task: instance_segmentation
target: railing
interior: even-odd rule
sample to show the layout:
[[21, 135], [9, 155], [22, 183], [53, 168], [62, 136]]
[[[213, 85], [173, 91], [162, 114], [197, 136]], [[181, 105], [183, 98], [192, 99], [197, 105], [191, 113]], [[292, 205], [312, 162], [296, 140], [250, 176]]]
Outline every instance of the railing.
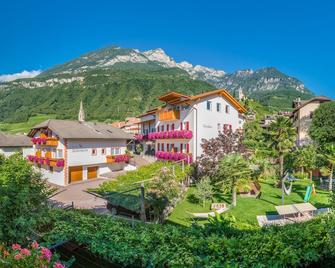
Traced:
[[175, 152], [171, 152], [157, 151], [155, 155], [158, 159], [173, 161], [184, 161], [189, 164], [191, 164], [193, 160], [192, 154], [188, 153]]
[[129, 155], [125, 154], [121, 155], [110, 155], [106, 156], [106, 159], [108, 164], [121, 163], [129, 163], [130, 157]]
[[180, 118], [180, 111], [178, 110], [172, 110], [168, 111], [164, 111], [159, 113], [159, 119], [160, 121], [164, 121], [179, 120]]
[[63, 158], [57, 158], [41, 157], [37, 155], [28, 155], [27, 158], [27, 160], [33, 163], [44, 165], [47, 165], [53, 167], [64, 167], [65, 162]]
[[171, 131], [159, 132], [155, 132], [144, 135], [135, 135], [135, 139], [140, 141], [143, 140], [147, 140], [166, 139], [190, 139], [194, 136], [193, 135], [192, 131], [188, 130], [173, 130]]
[[34, 143], [32, 144], [35, 144], [50, 146], [58, 146], [58, 138], [52, 137], [35, 137], [30, 140]]

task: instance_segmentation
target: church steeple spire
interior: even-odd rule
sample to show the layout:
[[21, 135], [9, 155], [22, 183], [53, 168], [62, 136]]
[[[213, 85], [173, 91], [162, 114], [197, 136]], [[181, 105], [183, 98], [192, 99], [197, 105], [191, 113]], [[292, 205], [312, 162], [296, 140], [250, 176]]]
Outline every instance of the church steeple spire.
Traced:
[[85, 120], [85, 112], [83, 106], [82, 100], [81, 99], [80, 106], [80, 107], [78, 115], [78, 121], [80, 122], [84, 122]]

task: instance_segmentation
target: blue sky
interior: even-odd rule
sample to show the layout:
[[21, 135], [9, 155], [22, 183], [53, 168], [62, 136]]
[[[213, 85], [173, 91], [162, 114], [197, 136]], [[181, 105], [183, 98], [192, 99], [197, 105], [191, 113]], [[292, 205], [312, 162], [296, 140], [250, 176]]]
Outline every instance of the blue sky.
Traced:
[[244, 1], [239, 0], [205, 1], [144, 1], [88, 1], [65, 1], [61, 0], [53, 1], [6, 1], [0, 3], [1, 14], [0, 19], [1, 32], [0, 39], [0, 74], [16, 73], [26, 70], [46, 69], [51, 66], [62, 63], [86, 52], [110, 45], [119, 45], [123, 47], [144, 49], [162, 48], [177, 61], [186, 60], [194, 64], [199, 64], [232, 72], [239, 69], [255, 69], [263, 67], [272, 66], [301, 80], [316, 93], [335, 97], [335, 1], [310, 0]]

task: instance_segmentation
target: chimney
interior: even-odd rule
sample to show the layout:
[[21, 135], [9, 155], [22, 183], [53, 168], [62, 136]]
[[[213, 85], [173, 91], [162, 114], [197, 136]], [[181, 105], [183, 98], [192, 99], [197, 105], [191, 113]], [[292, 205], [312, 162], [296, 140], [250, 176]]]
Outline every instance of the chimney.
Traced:
[[81, 99], [80, 106], [80, 107], [78, 115], [78, 121], [81, 122], [85, 122], [85, 114], [82, 101]]

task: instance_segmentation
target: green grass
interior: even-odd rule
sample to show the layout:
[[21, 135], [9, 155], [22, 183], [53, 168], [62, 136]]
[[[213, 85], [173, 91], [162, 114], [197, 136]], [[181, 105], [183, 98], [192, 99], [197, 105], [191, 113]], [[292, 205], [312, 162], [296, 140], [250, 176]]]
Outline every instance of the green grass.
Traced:
[[13, 123], [0, 123], [0, 130], [6, 132], [15, 134], [16, 133], [28, 133], [31, 128], [36, 125], [48, 119], [52, 119], [56, 118], [56, 115], [35, 115], [37, 116], [30, 117], [28, 121], [27, 122]]
[[[249, 198], [243, 198], [238, 195], [237, 202], [237, 206], [226, 213], [232, 215], [233, 215], [238, 222], [251, 224], [253, 225], [257, 225], [256, 215], [276, 214], [275, 206], [282, 204], [281, 197], [281, 189], [274, 187], [272, 183], [266, 182], [261, 182], [262, 190], [262, 194], [261, 199]], [[188, 212], [209, 212], [211, 201], [207, 201], [204, 207], [195, 201], [192, 195], [196, 192], [196, 187], [190, 187], [183, 201], [178, 204], [168, 219], [169, 223], [189, 226], [192, 224], [193, 220], [191, 216]], [[289, 196], [285, 196], [285, 204], [302, 203], [305, 193], [307, 185], [309, 185], [309, 181], [300, 181], [294, 183], [292, 192]], [[310, 203], [319, 208], [328, 206], [328, 200], [329, 196], [328, 191], [321, 190], [317, 190], [317, 194], [311, 197]], [[223, 202], [230, 203], [230, 195], [216, 194], [213, 199], [213, 202]], [[198, 223], [204, 223], [208, 220], [199, 220]]]

